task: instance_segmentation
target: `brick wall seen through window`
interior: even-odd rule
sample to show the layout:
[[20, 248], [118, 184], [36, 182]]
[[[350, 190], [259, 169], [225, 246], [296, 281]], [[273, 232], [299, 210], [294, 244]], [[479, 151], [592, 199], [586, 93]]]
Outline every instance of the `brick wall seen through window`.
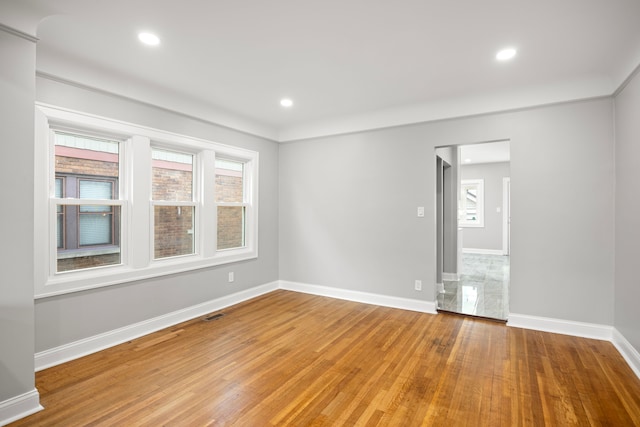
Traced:
[[[118, 206], [100, 205], [79, 205], [60, 203], [57, 207], [57, 272], [77, 270], [93, 267], [118, 264], [121, 262], [119, 239], [120, 210]], [[119, 158], [117, 142], [60, 133], [56, 133], [55, 157], [56, 197], [64, 199], [80, 199], [85, 198], [118, 199]]]

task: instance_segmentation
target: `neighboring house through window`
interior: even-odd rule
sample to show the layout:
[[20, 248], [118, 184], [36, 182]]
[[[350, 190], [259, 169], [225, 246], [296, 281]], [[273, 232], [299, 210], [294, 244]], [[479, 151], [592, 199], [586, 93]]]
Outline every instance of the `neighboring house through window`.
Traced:
[[[62, 272], [107, 265], [120, 264], [119, 206], [110, 205], [108, 200], [118, 199], [119, 151], [119, 142], [60, 132], [55, 132], [55, 196], [58, 200], [56, 205], [57, 271]], [[82, 199], [84, 204], [68, 203]], [[95, 204], [95, 200], [104, 201], [100, 204]]]

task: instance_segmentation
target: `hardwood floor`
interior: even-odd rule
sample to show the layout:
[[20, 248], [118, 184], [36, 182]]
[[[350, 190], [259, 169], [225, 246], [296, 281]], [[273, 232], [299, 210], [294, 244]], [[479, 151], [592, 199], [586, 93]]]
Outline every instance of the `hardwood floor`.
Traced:
[[432, 426], [604, 425], [625, 426], [640, 425], [640, 382], [611, 343], [507, 327], [499, 323], [445, 314], [431, 315], [284, 291], [277, 291], [224, 310], [225, 316], [209, 322], [196, 319], [89, 356], [37, 373], [36, 382], [45, 410], [17, 422], [14, 426], [131, 426], [144, 425], [191, 426], [218, 425], [257, 426], [283, 425], [302, 426], [339, 425]]

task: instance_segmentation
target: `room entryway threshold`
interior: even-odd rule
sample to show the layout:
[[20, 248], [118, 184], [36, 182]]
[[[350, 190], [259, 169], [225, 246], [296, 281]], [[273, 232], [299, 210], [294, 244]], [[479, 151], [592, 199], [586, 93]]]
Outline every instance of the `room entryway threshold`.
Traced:
[[440, 309], [435, 310], [439, 313], [450, 315], [473, 318], [476, 319], [492, 321], [493, 322], [506, 324], [508, 320], [509, 319], [500, 319], [492, 317], [488, 317], [482, 316], [451, 311]]

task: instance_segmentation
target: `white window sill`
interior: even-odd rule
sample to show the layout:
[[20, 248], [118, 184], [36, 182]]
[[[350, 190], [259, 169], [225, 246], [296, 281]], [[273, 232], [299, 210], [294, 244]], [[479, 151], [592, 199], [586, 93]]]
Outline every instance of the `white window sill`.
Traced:
[[120, 248], [116, 246], [105, 246], [101, 247], [97, 247], [82, 249], [75, 249], [60, 251], [58, 250], [57, 259], [66, 259], [82, 257], [104, 255], [118, 253], [120, 253]]
[[98, 267], [79, 271], [63, 272], [51, 277], [40, 289], [36, 289], [35, 299], [45, 298], [65, 294], [93, 289], [126, 283], [205, 268], [213, 267], [235, 262], [258, 258], [257, 250], [249, 248], [220, 251], [215, 256], [207, 258], [197, 255], [185, 256], [156, 260], [145, 268], [134, 268], [124, 265]]

